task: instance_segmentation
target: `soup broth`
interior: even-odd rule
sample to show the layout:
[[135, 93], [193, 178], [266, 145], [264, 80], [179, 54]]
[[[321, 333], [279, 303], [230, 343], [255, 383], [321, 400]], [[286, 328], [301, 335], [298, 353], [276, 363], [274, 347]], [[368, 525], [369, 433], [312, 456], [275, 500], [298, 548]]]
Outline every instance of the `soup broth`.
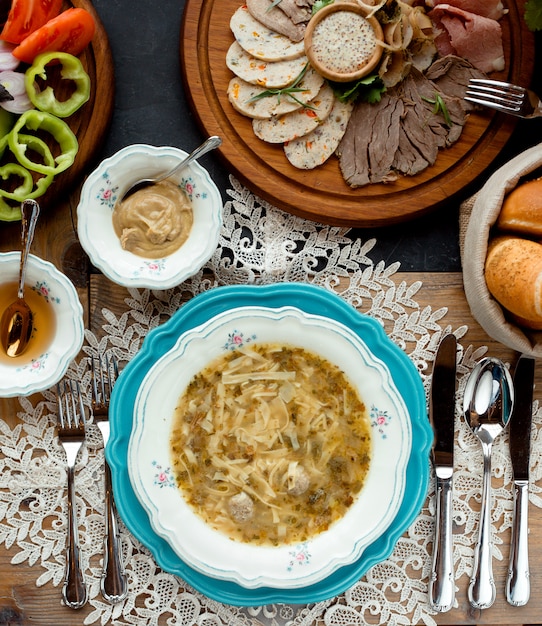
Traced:
[[346, 376], [337, 366], [317, 355], [301, 348], [274, 344], [252, 344], [250, 349], [239, 349], [218, 358], [194, 377], [182, 395], [175, 411], [171, 440], [172, 463], [178, 485], [188, 503], [209, 525], [236, 540], [263, 545], [289, 544], [306, 540], [324, 531], [347, 512], [363, 486], [370, 463], [372, 447], [369, 416], [364, 403]]
[[[31, 338], [25, 351], [17, 357], [9, 357], [0, 344], [0, 362], [11, 365], [25, 365], [41, 357], [47, 350], [54, 338], [56, 330], [56, 318], [52, 304], [37, 290], [26, 284], [24, 297], [33, 314], [33, 329]], [[18, 283], [14, 282], [0, 284], [0, 307], [2, 311], [17, 299]]]

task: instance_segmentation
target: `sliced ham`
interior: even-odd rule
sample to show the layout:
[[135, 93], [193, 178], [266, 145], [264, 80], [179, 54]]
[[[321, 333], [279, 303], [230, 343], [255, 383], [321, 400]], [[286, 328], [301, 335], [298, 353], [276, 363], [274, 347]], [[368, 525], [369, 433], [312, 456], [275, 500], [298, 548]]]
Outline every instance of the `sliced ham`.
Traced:
[[473, 66], [486, 73], [503, 70], [505, 65], [501, 26], [498, 21], [471, 13], [447, 4], [438, 4], [429, 13], [437, 32], [435, 42], [441, 55], [454, 54], [467, 59]]
[[[504, 6], [501, 0], [449, 0], [447, 4], [464, 11], [492, 19], [497, 20], [501, 19], [507, 11]], [[439, 0], [426, 0], [426, 7], [433, 8], [439, 4]]]

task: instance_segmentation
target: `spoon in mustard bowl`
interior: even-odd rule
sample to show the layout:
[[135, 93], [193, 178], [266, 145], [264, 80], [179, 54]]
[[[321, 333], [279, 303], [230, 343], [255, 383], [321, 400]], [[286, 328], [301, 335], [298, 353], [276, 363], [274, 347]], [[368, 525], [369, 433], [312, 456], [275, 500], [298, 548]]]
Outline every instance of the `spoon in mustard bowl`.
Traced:
[[137, 191], [162, 181], [170, 177], [187, 166], [199, 157], [220, 146], [222, 142], [221, 138], [217, 136], [211, 136], [173, 168], [167, 172], [153, 178], [140, 179], [131, 185], [118, 200], [117, 203], [124, 201], [128, 197], [132, 195]]
[[19, 273], [17, 299], [6, 308], [0, 320], [0, 339], [6, 354], [10, 357], [17, 357], [25, 351], [33, 331], [33, 313], [24, 298], [24, 287], [28, 257], [34, 235], [36, 223], [40, 212], [39, 204], [33, 200], [24, 200], [21, 205], [21, 236], [22, 246]]
[[486, 357], [477, 364], [471, 373], [465, 388], [463, 407], [464, 415], [473, 432], [481, 442], [483, 457], [483, 485], [478, 542], [475, 552], [473, 571], [468, 591], [468, 595], [471, 606], [480, 609], [489, 608], [495, 600], [496, 592], [492, 568], [491, 512], [491, 455], [493, 442], [504, 429], [510, 418], [514, 402], [514, 389], [511, 376], [504, 364], [499, 359]]

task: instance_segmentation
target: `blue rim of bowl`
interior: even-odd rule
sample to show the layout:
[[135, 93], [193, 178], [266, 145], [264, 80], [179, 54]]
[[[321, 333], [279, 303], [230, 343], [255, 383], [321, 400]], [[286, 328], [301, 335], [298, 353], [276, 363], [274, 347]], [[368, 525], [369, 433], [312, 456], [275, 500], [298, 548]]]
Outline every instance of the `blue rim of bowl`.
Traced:
[[[335, 294], [316, 286], [298, 283], [285, 283], [276, 285], [219, 287], [196, 296], [185, 304], [164, 324], [150, 331], [138, 353], [125, 367], [113, 390], [110, 409], [111, 435], [105, 454], [112, 470], [113, 484], [118, 511], [126, 526], [137, 539], [148, 548], [162, 569], [180, 577], [200, 592], [217, 601], [236, 606], [252, 606], [278, 602], [293, 603], [311, 603], [325, 600], [344, 592], [363, 576], [369, 568], [389, 557], [397, 541], [417, 516], [426, 498], [429, 481], [429, 456], [433, 435], [427, 418], [425, 394], [419, 373], [407, 355], [389, 339], [377, 321], [359, 312]], [[157, 536], [152, 529], [149, 518], [132, 489], [127, 470], [127, 455], [135, 401], [141, 382], [158, 357], [170, 349], [182, 333], [203, 323], [220, 313], [244, 305], [275, 307], [290, 305], [309, 313], [326, 316], [341, 322], [358, 334], [373, 352], [387, 364], [394, 381], [408, 408], [412, 425], [412, 450], [408, 464], [405, 493], [397, 516], [380, 538], [370, 545], [356, 562], [340, 568], [322, 580], [304, 588], [282, 589], [263, 587], [248, 589], [233, 582], [211, 578], [194, 570], [180, 559], [165, 540]]]

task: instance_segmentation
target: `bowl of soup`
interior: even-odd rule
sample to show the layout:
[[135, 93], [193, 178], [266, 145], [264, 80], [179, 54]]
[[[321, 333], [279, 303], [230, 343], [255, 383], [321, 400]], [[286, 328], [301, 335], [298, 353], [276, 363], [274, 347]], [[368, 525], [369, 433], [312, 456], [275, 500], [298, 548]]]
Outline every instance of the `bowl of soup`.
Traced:
[[182, 560], [207, 577], [233, 582], [247, 589], [267, 588], [298, 589], [318, 583], [342, 567], [352, 563], [389, 528], [398, 513], [405, 493], [406, 471], [412, 448], [412, 432], [409, 413], [386, 364], [373, 354], [361, 337], [340, 322], [287, 305], [279, 308], [244, 306], [233, 308], [182, 334], [174, 345], [149, 370], [137, 392], [127, 458], [128, 471], [133, 491], [148, 515], [154, 532], [165, 540]]
[[[0, 397], [26, 396], [53, 386], [63, 377], [70, 363], [80, 350], [84, 339], [83, 310], [76, 290], [71, 281], [51, 263], [33, 255], [29, 255], [27, 266], [24, 297], [33, 314], [33, 332], [26, 348], [20, 355], [13, 357], [8, 356], [4, 348], [0, 345]], [[20, 252], [0, 253], [0, 306], [3, 310], [17, 299], [20, 256]]]
[[216, 249], [222, 223], [222, 201], [219, 190], [207, 172], [197, 161], [163, 181], [140, 190], [124, 199], [125, 193], [137, 180], [156, 177], [170, 170], [188, 154], [177, 147], [134, 144], [126, 147], [101, 162], [84, 183], [77, 209], [78, 233], [81, 244], [95, 266], [116, 283], [125, 286], [165, 289], [175, 287], [198, 272]]

